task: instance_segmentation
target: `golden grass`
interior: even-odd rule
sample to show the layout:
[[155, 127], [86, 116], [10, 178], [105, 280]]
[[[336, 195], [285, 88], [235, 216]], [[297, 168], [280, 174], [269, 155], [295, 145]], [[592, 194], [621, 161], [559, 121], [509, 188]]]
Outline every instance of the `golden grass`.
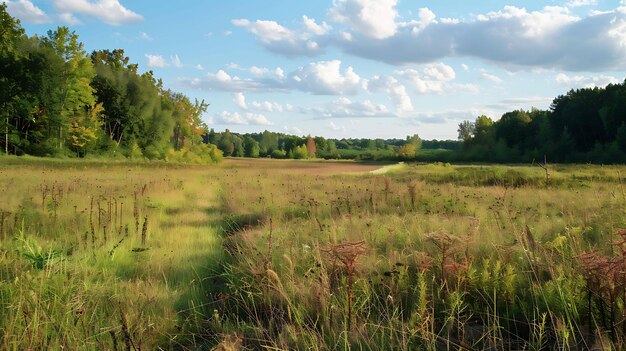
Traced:
[[342, 162], [253, 160], [229, 159], [220, 167], [118, 164], [89, 164], [29, 160], [22, 162], [13, 158], [7, 163], [0, 159], [1, 224], [0, 229], [0, 348], [11, 350], [36, 349], [215, 349], [365, 349], [369, 350], [460, 349], [571, 349], [620, 344], [624, 339], [624, 307], [622, 277], [613, 275], [611, 290], [587, 286], [598, 276], [589, 262], [615, 262], [618, 229], [626, 227], [623, 182], [624, 166], [550, 166], [551, 182], [545, 185], [545, 175], [539, 167], [435, 164], [394, 166], [372, 173], [382, 165]]

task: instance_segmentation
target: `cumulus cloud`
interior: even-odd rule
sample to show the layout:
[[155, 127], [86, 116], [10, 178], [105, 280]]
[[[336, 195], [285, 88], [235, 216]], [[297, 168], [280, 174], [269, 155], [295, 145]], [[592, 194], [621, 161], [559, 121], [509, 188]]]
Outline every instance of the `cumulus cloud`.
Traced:
[[617, 84], [621, 81], [615, 77], [606, 75], [585, 76], [583, 75], [568, 75], [563, 73], [559, 73], [555, 78], [555, 81], [561, 86], [567, 88], [586, 88], [601, 87], [605, 87], [609, 84]]
[[251, 66], [248, 70], [250, 73], [256, 76], [263, 77], [268, 77], [276, 79], [282, 79], [285, 77], [285, 73], [283, 69], [279, 67], [272, 69], [274, 70], [264, 67]]
[[234, 94], [233, 95], [233, 101], [239, 108], [243, 110], [247, 110], [259, 112], [269, 112], [267, 113], [277, 112], [281, 113], [287, 111], [289, 112], [294, 111], [294, 107], [288, 103], [284, 105], [276, 102], [264, 101], [253, 101], [249, 104], [243, 92], [239, 92]]
[[[622, 7], [607, 11], [598, 11], [582, 16], [572, 13], [566, 6], [547, 6], [539, 10], [531, 11], [521, 7], [505, 6], [500, 10], [476, 15], [463, 19], [438, 18], [434, 12], [427, 8], [423, 8], [416, 12], [413, 19], [400, 22], [396, 8], [397, 0], [335, 0], [329, 11], [328, 18], [338, 24], [335, 34], [327, 27], [313, 23], [306, 17], [302, 31], [288, 29], [273, 21], [258, 21], [240, 20], [233, 22], [255, 34], [262, 44], [272, 51], [290, 56], [299, 55], [316, 55], [322, 53], [322, 47], [334, 46], [348, 54], [396, 65], [430, 63], [452, 57], [472, 57], [498, 64], [509, 69], [548, 69], [572, 71], [626, 70], [626, 9]], [[590, 0], [570, 0], [568, 7], [594, 3]], [[316, 44], [308, 47], [308, 40]]]
[[157, 55], [145, 54], [145, 56], [147, 59], [147, 66], [151, 68], [163, 68], [168, 66], [168, 65], [165, 59], [161, 55]]
[[305, 14], [305, 16], [303, 16], [303, 23], [305, 28], [307, 32], [317, 36], [322, 36], [326, 34], [332, 29], [326, 22], [322, 22], [321, 24], [317, 24], [315, 20], [315, 19], [308, 18]]
[[372, 118], [395, 117], [397, 116], [384, 105], [375, 103], [369, 100], [367, 100], [360, 102], [353, 101], [345, 97], [342, 97], [337, 100], [332, 102], [321, 108], [314, 108], [310, 110], [310, 113], [314, 114], [316, 118]]
[[395, 35], [398, 27], [396, 20], [398, 13], [396, 9], [397, 0], [335, 0], [332, 7], [329, 11], [330, 17], [336, 22], [344, 24], [354, 31], [366, 37], [374, 39], [385, 39]]
[[14, 1], [0, 1], [1, 2], [7, 4], [7, 10], [13, 17], [17, 18], [22, 21], [35, 24], [41, 24], [45, 23], [50, 22], [50, 18], [45, 12], [28, 0], [16, 0]]
[[299, 68], [287, 75], [281, 68], [271, 69], [260, 67], [245, 68], [235, 64], [228, 65], [230, 69], [249, 73], [253, 77], [243, 78], [231, 75], [224, 70], [220, 70], [216, 73], [210, 73], [203, 77], [191, 79], [180, 79], [179, 82], [184, 86], [196, 89], [236, 92], [265, 91], [263, 92], [276, 91], [287, 92], [293, 90], [298, 90], [317, 95], [334, 95], [355, 94], [361, 86], [362, 80], [360, 76], [354, 72], [351, 66], [342, 71], [341, 61], [336, 60], [315, 62]]
[[446, 87], [449, 87], [448, 83], [456, 78], [456, 73], [452, 67], [442, 63], [425, 65], [421, 70], [412, 69], [401, 70], [394, 72], [397, 76], [406, 81], [419, 93], [424, 94], [439, 94], [443, 93]]
[[244, 110], [248, 109], [247, 108], [246, 98], [245, 97], [243, 93], [239, 92], [234, 94], [233, 99], [234, 103], [240, 108]]
[[259, 102], [254, 100], [251, 104], [251, 108], [257, 111], [268, 112], [283, 112], [287, 111], [289, 112], [294, 110], [293, 106], [289, 104], [285, 105], [279, 103], [266, 101]]
[[222, 69], [215, 73], [210, 72], [204, 77], [189, 79], [180, 79], [179, 83], [188, 88], [215, 91], [239, 92], [246, 91], [274, 91], [280, 88], [280, 82], [265, 82], [248, 78], [241, 78], [237, 76], [232, 76]]
[[58, 15], [59, 19], [64, 22], [71, 25], [75, 25], [82, 24], [82, 22], [72, 14], [70, 13], [62, 13]]
[[284, 126], [283, 129], [289, 134], [299, 135], [303, 135], [304, 134], [300, 128], [293, 126], [294, 127]]
[[143, 16], [132, 11], [123, 6], [118, 0], [98, 0], [93, 2], [88, 0], [54, 0], [53, 4], [60, 14], [67, 16], [72, 16], [76, 14], [84, 15], [97, 18], [106, 23], [112, 25], [120, 25], [138, 22], [142, 20]]
[[243, 113], [223, 111], [223, 112], [216, 114], [214, 118], [214, 123], [218, 124], [233, 125], [274, 125], [264, 115], [260, 114], [247, 112]]
[[168, 62], [165, 58], [161, 55], [144, 54], [147, 59], [147, 66], [151, 68], [163, 68], [172, 66], [178, 68], [184, 67], [178, 55], [172, 56]]
[[274, 21], [262, 20], [258, 20], [253, 22], [247, 19], [236, 19], [231, 22], [234, 26], [241, 27], [254, 34], [264, 47], [271, 51], [289, 56], [314, 56], [322, 53], [323, 49], [319, 43], [315, 39], [316, 36], [325, 34], [330, 28], [324, 23], [320, 26], [313, 20], [305, 16], [304, 21], [305, 30], [301, 32], [289, 29]]
[[406, 87], [399, 82], [396, 78], [389, 76], [375, 76], [367, 82], [366, 87], [368, 91], [372, 93], [381, 92], [385, 92], [389, 94], [398, 114], [402, 115], [413, 111], [413, 106], [412, 101], [406, 90]]
[[598, 1], [596, 0], [570, 0], [572, 1], [568, 1], [566, 5], [569, 7], [573, 7], [590, 6], [594, 6], [598, 4]]
[[301, 90], [320, 95], [334, 95], [355, 94], [361, 85], [361, 77], [355, 73], [352, 67], [348, 67], [342, 74], [341, 69], [341, 61], [337, 60], [331, 61], [323, 61], [311, 63], [306, 66], [300, 68], [290, 75], [291, 84]]

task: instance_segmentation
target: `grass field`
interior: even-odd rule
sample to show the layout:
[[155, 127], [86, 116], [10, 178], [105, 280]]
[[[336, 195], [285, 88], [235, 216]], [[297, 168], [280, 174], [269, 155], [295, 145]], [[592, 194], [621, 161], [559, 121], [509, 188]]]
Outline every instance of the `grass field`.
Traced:
[[624, 166], [554, 165], [547, 170], [534, 166], [451, 165], [447, 164], [390, 165], [325, 162], [228, 159], [219, 167], [184, 166], [161, 163], [116, 163], [0, 158], [0, 304], [0, 349], [131, 350], [256, 349], [279, 350], [465, 350], [622, 349], [626, 338], [626, 254]]

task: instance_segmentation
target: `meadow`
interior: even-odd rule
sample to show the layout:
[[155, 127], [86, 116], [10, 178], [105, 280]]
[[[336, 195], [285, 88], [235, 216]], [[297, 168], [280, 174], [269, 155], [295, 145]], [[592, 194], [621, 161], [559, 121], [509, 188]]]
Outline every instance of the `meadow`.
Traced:
[[428, 164], [387, 165], [334, 162], [227, 159], [221, 166], [191, 166], [162, 163], [76, 161], [0, 158], [0, 321], [0, 349], [133, 350], [257, 349], [276, 350], [533, 350], [622, 349], [626, 339], [626, 237], [624, 167], [579, 165], [515, 166]]

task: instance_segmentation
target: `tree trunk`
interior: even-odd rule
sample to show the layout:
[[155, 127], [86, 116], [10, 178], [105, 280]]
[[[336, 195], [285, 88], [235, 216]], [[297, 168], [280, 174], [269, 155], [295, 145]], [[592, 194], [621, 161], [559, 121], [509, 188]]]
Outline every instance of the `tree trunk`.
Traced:
[[6, 119], [5, 132], [5, 154], [8, 155], [8, 130], [9, 122], [9, 118], [7, 115]]

